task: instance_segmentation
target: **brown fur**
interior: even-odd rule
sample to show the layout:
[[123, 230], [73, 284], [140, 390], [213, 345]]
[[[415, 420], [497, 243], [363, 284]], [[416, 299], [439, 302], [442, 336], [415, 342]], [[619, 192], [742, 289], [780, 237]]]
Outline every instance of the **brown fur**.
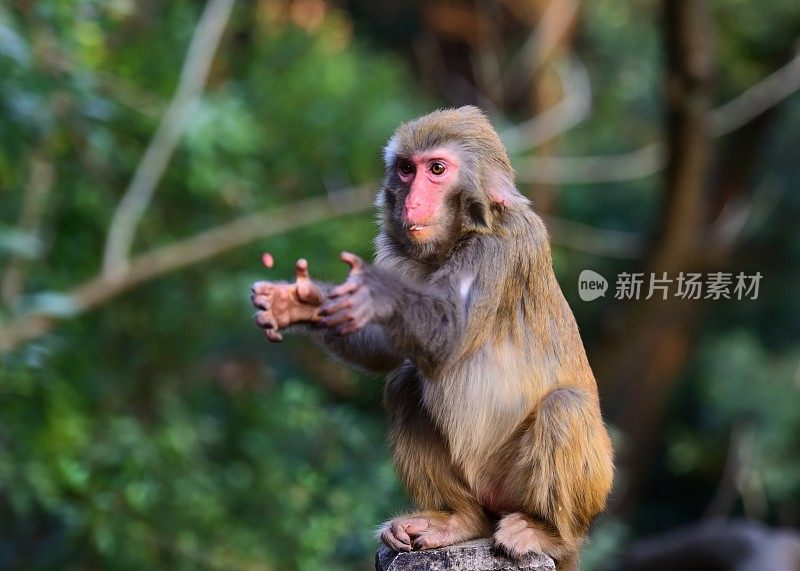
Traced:
[[[386, 174], [377, 202], [382, 212], [374, 267], [345, 255], [353, 270], [347, 283], [330, 291], [318, 324], [330, 330], [314, 333], [320, 342], [343, 359], [373, 370], [392, 370], [386, 385], [385, 398], [395, 465], [419, 511], [386, 522], [378, 535], [394, 549], [431, 548], [494, 533], [495, 542], [514, 557], [533, 551], [551, 554], [560, 570], [576, 568], [579, 549], [593, 519], [603, 510], [613, 479], [612, 447], [601, 416], [596, 384], [572, 313], [553, 274], [549, 240], [543, 223], [514, 185], [514, 173], [499, 137], [483, 114], [473, 106], [439, 111], [400, 126], [385, 150]], [[411, 188], [397, 175], [398, 161], [434, 149], [445, 149], [459, 157], [458, 177], [435, 200], [447, 201], [430, 240], [414, 242], [404, 221], [404, 202]], [[269, 312], [271, 299], [292, 294], [291, 286], [263, 282], [254, 286], [254, 302], [261, 310], [259, 324], [281, 321]]]
[[[465, 514], [485, 521], [469, 535], [480, 536], [493, 519], [483, 510], [524, 514], [527, 529], [541, 536], [531, 547], [557, 558], [560, 569], [574, 565], [579, 548], [593, 519], [603, 510], [612, 480], [612, 450], [600, 413], [596, 387], [573, 316], [555, 280], [546, 230], [541, 220], [516, 191], [500, 188], [508, 197], [504, 204], [493, 203], [489, 185], [509, 185], [514, 175], [500, 140], [484, 116], [473, 107], [437, 112], [400, 127], [386, 149], [387, 175], [381, 198], [383, 225], [377, 243], [376, 265], [401, 269], [416, 280], [437, 282], [442, 274], [459, 275], [469, 268], [474, 272], [474, 294], [457, 356], [433, 378], [424, 378], [411, 363], [396, 372], [387, 385], [385, 402], [390, 418], [390, 439], [397, 469], [419, 509]], [[401, 202], [392, 162], [415, 151], [455, 144], [473, 171], [463, 190], [470, 201], [479, 201], [478, 220], [468, 208], [456, 213], [468, 221], [457, 235], [427, 251], [414, 247], [402, 234], [396, 209]], [[515, 556], [521, 553], [500, 519], [496, 541]], [[471, 247], [458, 249], [467, 241]]]

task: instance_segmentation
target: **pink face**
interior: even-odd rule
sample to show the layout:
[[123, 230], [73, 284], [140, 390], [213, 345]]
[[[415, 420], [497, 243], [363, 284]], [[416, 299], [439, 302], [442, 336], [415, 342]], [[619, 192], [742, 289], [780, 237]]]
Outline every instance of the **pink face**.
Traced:
[[441, 216], [448, 191], [457, 179], [459, 168], [459, 160], [456, 153], [446, 148], [440, 148], [418, 153], [408, 159], [402, 159], [398, 161], [397, 169], [398, 175], [402, 182], [411, 186], [405, 201], [403, 212], [403, 222], [407, 225], [411, 238], [422, 243], [435, 235], [437, 222]]

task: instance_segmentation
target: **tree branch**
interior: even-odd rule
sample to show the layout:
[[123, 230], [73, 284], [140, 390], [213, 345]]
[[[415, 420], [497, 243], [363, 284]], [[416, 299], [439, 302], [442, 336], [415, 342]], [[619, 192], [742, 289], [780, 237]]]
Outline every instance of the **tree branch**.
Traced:
[[[42, 155], [41, 151], [36, 151], [31, 159], [29, 180], [24, 190], [22, 206], [17, 227], [19, 232], [38, 241], [42, 215], [47, 205], [47, 198], [53, 186], [55, 175], [54, 165]], [[23, 256], [15, 255], [9, 260], [0, 285], [0, 295], [7, 306], [13, 306], [19, 298], [24, 286], [26, 261]]]
[[546, 224], [554, 244], [576, 250], [600, 256], [624, 259], [636, 259], [641, 255], [643, 244], [642, 234], [634, 232], [604, 229], [565, 219], [552, 216], [544, 216]]
[[[207, 260], [256, 240], [344, 215], [361, 213], [372, 207], [372, 184], [339, 191], [329, 196], [312, 198], [296, 203], [246, 216], [169, 245], [157, 248], [133, 258], [122, 273], [112, 276], [100, 273], [64, 293], [65, 303], [71, 308], [68, 315], [38, 310], [22, 315], [0, 327], [0, 350], [8, 351], [51, 330], [60, 319], [77, 315], [99, 306], [138, 285], [166, 274]], [[556, 244], [596, 254], [624, 258], [636, 256], [642, 237], [634, 233], [599, 229], [586, 225], [557, 218], [549, 217], [547, 221]]]
[[511, 128], [504, 129], [501, 135], [510, 153], [519, 153], [543, 144], [562, 134], [580, 123], [589, 116], [592, 104], [592, 92], [590, 78], [584, 65], [578, 58], [568, 57], [555, 63], [554, 67], [562, 82], [565, 97], [561, 102], [531, 119]]
[[103, 271], [107, 278], [115, 277], [120, 278], [124, 273], [137, 227], [171, 158], [190, 115], [196, 105], [207, 78], [213, 58], [230, 15], [235, 0], [209, 0], [204, 10], [190, 43], [175, 94], [138, 166], [134, 175], [113, 216], [104, 252]]
[[792, 60], [750, 88], [734, 99], [712, 111], [708, 118], [712, 134], [718, 138], [734, 131], [778, 104], [800, 89], [800, 52]]
[[[258, 239], [302, 227], [337, 216], [362, 212], [371, 207], [370, 187], [365, 186], [336, 193], [336, 200], [332, 201], [327, 197], [319, 197], [246, 216], [169, 245], [160, 247], [133, 258], [121, 273], [110, 276], [104, 273], [100, 273], [65, 293], [74, 315], [87, 311], [140, 284], [168, 273], [209, 259]], [[43, 311], [34, 311], [9, 322], [0, 327], [0, 350], [9, 350], [50, 330], [63, 315], [57, 315]]]
[[[615, 182], [644, 178], [663, 170], [667, 164], [664, 142], [657, 141], [639, 149], [625, 153], [603, 156], [568, 156], [526, 157], [517, 161], [520, 182], [527, 183], [570, 184], [585, 184]], [[740, 129], [768, 110], [778, 105], [800, 89], [800, 53], [795, 58], [730, 101], [710, 111], [707, 117], [709, 135], [718, 138]], [[517, 134], [512, 131], [507, 132], [511, 144], [517, 144]]]
[[749, 470], [748, 461], [752, 461], [752, 457], [753, 435], [754, 428], [750, 422], [739, 422], [733, 426], [730, 437], [726, 461], [718, 487], [703, 517], [706, 520], [716, 520], [723, 521], [730, 516], [740, 492], [741, 482], [745, 473]]
[[575, 0], [551, 0], [538, 23], [507, 67], [503, 75], [503, 82], [508, 98], [518, 97], [539, 68], [549, 59], [558, 46], [561, 39], [570, 29], [579, 11], [579, 2]]
[[717, 219], [709, 229], [709, 248], [712, 254], [722, 255], [731, 251], [733, 247], [747, 240], [757, 228], [761, 228], [768, 217], [776, 208], [787, 189], [787, 185], [780, 182], [772, 177], [768, 177], [757, 186], [748, 199], [734, 199], [728, 201]]
[[611, 155], [587, 156], [573, 156], [527, 157], [517, 162], [516, 166], [519, 180], [525, 183], [574, 184], [617, 182], [643, 178], [662, 171], [666, 164], [666, 157], [663, 143], [655, 142], [633, 151]]

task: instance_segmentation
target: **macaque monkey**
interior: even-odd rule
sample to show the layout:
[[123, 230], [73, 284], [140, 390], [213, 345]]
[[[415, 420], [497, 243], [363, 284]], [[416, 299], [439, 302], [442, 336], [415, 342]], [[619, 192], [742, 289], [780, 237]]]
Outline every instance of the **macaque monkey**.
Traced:
[[554, 276], [546, 227], [514, 185], [514, 173], [501, 139], [480, 110], [472, 106], [440, 110], [400, 126], [384, 150], [385, 176], [376, 201], [381, 219], [373, 265], [348, 252], [340, 257], [351, 267], [347, 281], [335, 287], [311, 281], [305, 259], [296, 263], [296, 282], [257, 282], [252, 289], [257, 321], [271, 341], [280, 341], [282, 330], [292, 325], [307, 333], [335, 355], [367, 370], [389, 373], [385, 393], [394, 463], [419, 511], [391, 519], [380, 527], [378, 537], [394, 550], [430, 549], [489, 535], [511, 557], [543, 552], [556, 560], [558, 570], [576, 569], [579, 549], [593, 520], [604, 508], [614, 475], [611, 443], [601, 415], [597, 389], [574, 318]]

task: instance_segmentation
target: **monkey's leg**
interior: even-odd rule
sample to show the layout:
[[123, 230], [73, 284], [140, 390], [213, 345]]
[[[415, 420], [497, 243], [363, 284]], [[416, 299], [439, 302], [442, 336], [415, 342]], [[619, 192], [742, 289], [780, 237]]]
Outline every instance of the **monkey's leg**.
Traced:
[[510, 553], [517, 556], [530, 552], [543, 552], [557, 560], [559, 570], [573, 568], [577, 563], [577, 554], [592, 521], [604, 507], [613, 477], [613, 461], [610, 441], [601, 417], [597, 400], [581, 388], [560, 388], [549, 392], [504, 445], [499, 457], [508, 470], [504, 483], [509, 496], [522, 498], [522, 513], [509, 514], [501, 518], [494, 536], [496, 543]]
[[380, 527], [377, 535], [394, 550], [428, 549], [491, 535], [491, 524], [458, 470], [452, 463], [446, 442], [421, 403], [420, 381], [411, 367], [405, 366], [387, 384], [385, 400], [390, 421], [390, 438], [395, 466], [409, 493], [420, 511], [392, 519]]

